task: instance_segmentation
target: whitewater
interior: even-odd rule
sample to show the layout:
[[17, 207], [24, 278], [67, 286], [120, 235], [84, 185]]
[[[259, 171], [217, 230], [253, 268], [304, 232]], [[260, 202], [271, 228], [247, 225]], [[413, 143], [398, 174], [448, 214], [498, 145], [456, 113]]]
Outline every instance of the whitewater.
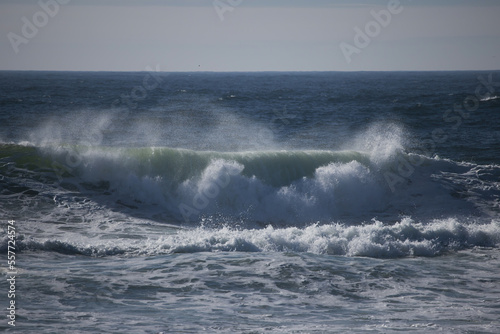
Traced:
[[[145, 73], [2, 72], [0, 154], [2, 231], [0, 249], [7, 258], [9, 220], [16, 220], [17, 284], [18, 324], [26, 332], [49, 333], [53, 332], [220, 333], [277, 333], [394, 332], [404, 330], [416, 332], [495, 333], [498, 327], [500, 214], [500, 134], [499, 103], [494, 92], [468, 103], [484, 77], [497, 78], [498, 72], [308, 73], [162, 73], [162, 83], [134, 105], [116, 103], [116, 98], [144, 79]], [[4, 320], [0, 328], [13, 331]], [[0, 288], [8, 290], [4, 279]]]

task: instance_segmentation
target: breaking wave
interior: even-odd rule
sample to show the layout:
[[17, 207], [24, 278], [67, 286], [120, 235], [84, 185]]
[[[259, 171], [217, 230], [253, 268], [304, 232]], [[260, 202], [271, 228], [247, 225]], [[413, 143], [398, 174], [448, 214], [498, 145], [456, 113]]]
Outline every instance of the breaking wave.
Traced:
[[287, 151], [225, 152], [196, 151], [170, 148], [63, 147], [37, 147], [5, 144], [3, 151], [35, 174], [50, 174], [56, 186], [78, 191], [106, 206], [117, 203], [144, 214], [152, 208], [162, 211], [172, 220], [182, 224], [200, 225], [201, 219], [219, 217], [221, 222], [236, 221], [248, 228], [268, 226], [301, 227], [314, 223], [338, 222], [356, 224], [378, 218], [388, 222], [397, 222], [404, 216], [411, 216], [419, 220], [459, 216], [492, 217], [498, 216], [500, 204], [500, 166], [463, 163], [396, 150], [379, 156], [378, 152], [309, 150]]
[[[413, 256], [435, 256], [458, 250], [475, 247], [497, 247], [500, 240], [500, 221], [494, 219], [488, 223], [480, 223], [472, 221], [462, 221], [451, 218], [434, 220], [425, 224], [416, 222], [409, 218], [405, 218], [395, 224], [387, 225], [377, 220], [358, 226], [350, 226], [339, 224], [313, 225], [303, 228], [292, 227], [279, 229], [271, 226], [261, 229], [249, 229], [239, 230], [229, 227], [214, 229], [202, 226], [194, 229], [183, 230], [178, 233], [159, 237], [155, 239], [147, 238], [132, 241], [125, 239], [103, 240], [94, 239], [82, 240], [81, 235], [78, 240], [38, 239], [18, 240], [18, 250], [42, 250], [74, 255], [101, 256], [123, 255], [127, 256], [184, 253], [229, 251], [250, 252], [305, 252], [320, 254], [390, 258]], [[2, 242], [2, 249], [7, 247], [7, 237]]]

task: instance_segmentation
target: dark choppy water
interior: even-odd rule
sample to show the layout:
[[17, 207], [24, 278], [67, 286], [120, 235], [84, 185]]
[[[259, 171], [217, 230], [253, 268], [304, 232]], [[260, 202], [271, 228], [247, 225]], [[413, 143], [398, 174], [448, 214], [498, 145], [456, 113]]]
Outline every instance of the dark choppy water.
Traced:
[[[64, 332], [123, 332], [146, 333], [249, 332], [290, 333], [433, 331], [495, 333], [499, 325], [500, 275], [500, 80], [500, 72], [288, 73], [138, 73], [0, 72], [0, 210], [2, 214], [2, 253], [7, 263], [8, 220], [15, 220], [17, 277], [16, 282], [16, 328], [10, 327], [5, 316], [0, 328], [41, 333]], [[6, 278], [1, 283], [3, 306], [8, 306]]]

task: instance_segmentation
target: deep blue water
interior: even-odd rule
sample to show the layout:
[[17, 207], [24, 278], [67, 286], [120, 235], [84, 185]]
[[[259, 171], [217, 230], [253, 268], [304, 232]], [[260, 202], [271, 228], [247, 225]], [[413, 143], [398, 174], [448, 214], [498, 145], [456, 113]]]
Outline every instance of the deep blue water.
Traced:
[[[500, 72], [459, 72], [175, 73], [0, 72], [0, 210], [2, 214], [2, 253], [7, 259], [7, 220], [16, 220], [17, 306], [16, 329], [1, 321], [0, 328], [25, 332], [244, 333], [416, 332], [495, 333], [498, 327], [500, 214]], [[4, 278], [0, 290], [9, 290]]]

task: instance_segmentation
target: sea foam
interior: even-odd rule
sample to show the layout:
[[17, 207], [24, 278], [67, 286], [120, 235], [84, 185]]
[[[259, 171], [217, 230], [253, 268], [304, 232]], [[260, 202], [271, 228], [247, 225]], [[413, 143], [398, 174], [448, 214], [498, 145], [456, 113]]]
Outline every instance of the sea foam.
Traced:
[[[396, 223], [389, 225], [377, 220], [362, 225], [352, 226], [341, 224], [312, 225], [302, 228], [293, 227], [277, 228], [270, 226], [260, 229], [235, 229], [229, 226], [214, 228], [202, 226], [192, 229], [180, 230], [176, 233], [152, 238], [143, 237], [138, 240], [122, 239], [113, 239], [79, 238], [62, 240], [56, 239], [19, 239], [19, 250], [35, 250], [52, 251], [65, 254], [75, 254], [91, 256], [142, 255], [155, 255], [175, 253], [220, 252], [234, 251], [241, 252], [306, 252], [311, 253], [350, 256], [362, 256], [380, 258], [391, 258], [413, 256], [436, 256], [459, 250], [476, 247], [497, 247], [500, 240], [500, 221], [479, 222], [463, 221], [452, 218], [438, 220], [422, 223], [407, 217]], [[5, 249], [7, 241], [5, 237], [1, 244]]]
[[[404, 152], [397, 147], [391, 153], [375, 148], [369, 152], [348, 150], [344, 151], [311, 150], [232, 152], [198, 151], [169, 148], [114, 148], [80, 148], [79, 161], [71, 171], [74, 183], [106, 185], [106, 190], [115, 200], [137, 208], [155, 206], [162, 209], [181, 224], [185, 223], [197, 226], [202, 218], [219, 216], [234, 220], [245, 220], [248, 227], [272, 225], [279, 226], [305, 226], [312, 223], [329, 223], [333, 221], [356, 224], [375, 218], [396, 222], [403, 215], [428, 219], [455, 216], [478, 216], [492, 208], [499, 192], [498, 181], [483, 178], [491, 174], [500, 175], [500, 167], [475, 165]], [[69, 148], [59, 147], [55, 149], [43, 149], [44, 154], [61, 163], [67, 158]], [[396, 175], [396, 184], [387, 176]]]

